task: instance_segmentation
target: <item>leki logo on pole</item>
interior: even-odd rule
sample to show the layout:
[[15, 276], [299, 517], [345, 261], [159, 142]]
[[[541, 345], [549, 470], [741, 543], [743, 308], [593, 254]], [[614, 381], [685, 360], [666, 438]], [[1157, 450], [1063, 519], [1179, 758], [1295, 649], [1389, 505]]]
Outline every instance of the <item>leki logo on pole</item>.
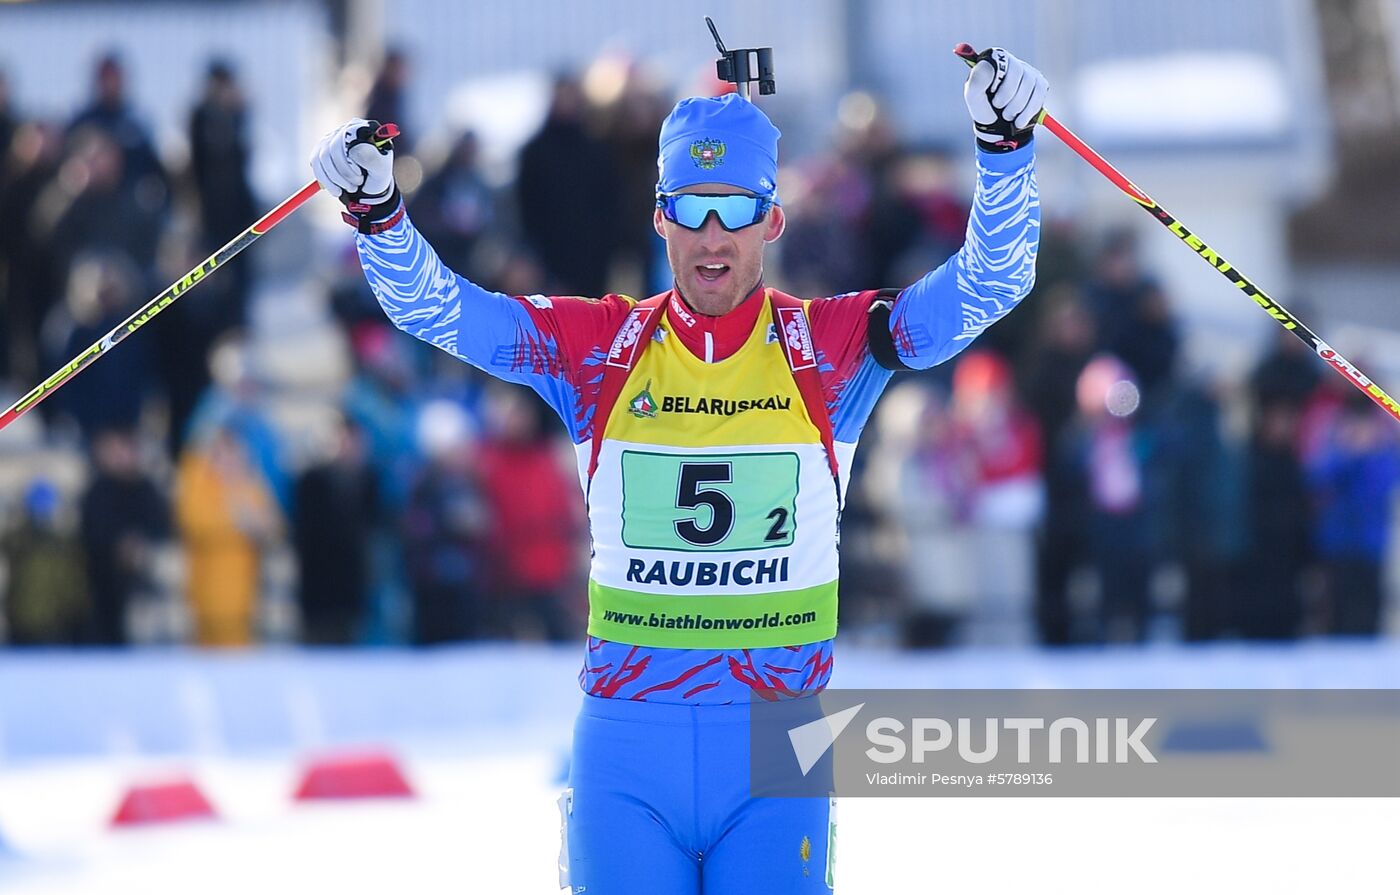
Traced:
[[650, 378], [642, 390], [629, 402], [628, 409], [633, 415], [639, 418], [655, 418], [657, 414], [657, 405], [649, 390], [651, 383]]
[[706, 170], [711, 170], [722, 164], [726, 151], [724, 142], [716, 139], [706, 138], [692, 142], [690, 149], [690, 154], [696, 166]]

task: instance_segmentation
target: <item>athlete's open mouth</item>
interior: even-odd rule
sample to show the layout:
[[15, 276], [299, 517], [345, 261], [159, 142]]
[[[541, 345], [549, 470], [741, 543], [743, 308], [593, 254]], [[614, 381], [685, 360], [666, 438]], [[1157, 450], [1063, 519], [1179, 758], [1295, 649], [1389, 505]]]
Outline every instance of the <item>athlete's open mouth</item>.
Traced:
[[721, 264], [706, 264], [704, 265], [698, 265], [696, 269], [700, 277], [708, 282], [716, 282], [724, 277], [728, 273], [730, 269], [727, 265]]

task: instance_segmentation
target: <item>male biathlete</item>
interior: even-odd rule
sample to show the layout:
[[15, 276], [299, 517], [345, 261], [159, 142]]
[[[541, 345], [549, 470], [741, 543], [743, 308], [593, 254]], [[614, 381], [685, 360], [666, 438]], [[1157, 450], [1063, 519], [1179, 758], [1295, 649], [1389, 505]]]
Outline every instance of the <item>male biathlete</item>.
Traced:
[[560, 802], [566, 826], [560, 884], [585, 895], [806, 894], [831, 889], [831, 800], [750, 797], [747, 703], [808, 697], [828, 684], [837, 622], [838, 524], [851, 461], [861, 429], [894, 370], [928, 368], [952, 357], [1023, 299], [1032, 287], [1040, 221], [1032, 133], [1048, 85], [1037, 70], [998, 48], [972, 68], [963, 90], [976, 135], [977, 183], [964, 245], [951, 259], [902, 291], [868, 291], [801, 301], [763, 285], [763, 250], [786, 226], [776, 184], [778, 131], [756, 106], [737, 95], [681, 100], [661, 125], [655, 230], [665, 239], [675, 288], [648, 299], [505, 295], [488, 291], [447, 269], [411, 223], [392, 178], [392, 150], [374, 147], [374, 123], [355, 119], [323, 138], [310, 162], [322, 187], [345, 202], [367, 280], [393, 325], [501, 379], [530, 386], [559, 413], [574, 444], [592, 535], [588, 628], [569, 784]]

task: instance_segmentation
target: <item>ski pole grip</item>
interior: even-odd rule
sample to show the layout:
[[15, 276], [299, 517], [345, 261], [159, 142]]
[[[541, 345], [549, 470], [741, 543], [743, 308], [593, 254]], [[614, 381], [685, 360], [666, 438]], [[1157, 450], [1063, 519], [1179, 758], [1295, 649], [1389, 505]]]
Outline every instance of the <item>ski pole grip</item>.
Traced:
[[954, 47], [953, 52], [962, 59], [970, 67], [974, 67], [977, 62], [987, 57], [989, 50], [979, 51], [975, 50], [969, 43], [963, 42]]
[[398, 137], [401, 132], [397, 125], [392, 123], [386, 123], [382, 124], [376, 121], [370, 121], [368, 125], [363, 126], [358, 129], [355, 139], [351, 142], [350, 146], [366, 143], [373, 145], [382, 152], [393, 151], [393, 138]]
[[[953, 48], [954, 54], [958, 56], [971, 68], [975, 67], [977, 63], [990, 57], [991, 52], [990, 48], [982, 51], [977, 51], [969, 43], [961, 42]], [[1035, 124], [1041, 124], [1045, 122], [1048, 112], [1043, 108], [1035, 118]]]

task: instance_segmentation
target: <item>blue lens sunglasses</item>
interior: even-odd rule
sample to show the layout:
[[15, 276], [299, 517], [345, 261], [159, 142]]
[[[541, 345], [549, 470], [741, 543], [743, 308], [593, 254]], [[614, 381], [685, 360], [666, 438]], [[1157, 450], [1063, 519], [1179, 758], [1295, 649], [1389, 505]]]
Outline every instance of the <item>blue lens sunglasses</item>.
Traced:
[[732, 232], [748, 227], [763, 220], [775, 203], [771, 197], [737, 194], [674, 194], [658, 193], [656, 203], [667, 219], [685, 228], [695, 230], [701, 229], [712, 211], [716, 215], [722, 228]]

